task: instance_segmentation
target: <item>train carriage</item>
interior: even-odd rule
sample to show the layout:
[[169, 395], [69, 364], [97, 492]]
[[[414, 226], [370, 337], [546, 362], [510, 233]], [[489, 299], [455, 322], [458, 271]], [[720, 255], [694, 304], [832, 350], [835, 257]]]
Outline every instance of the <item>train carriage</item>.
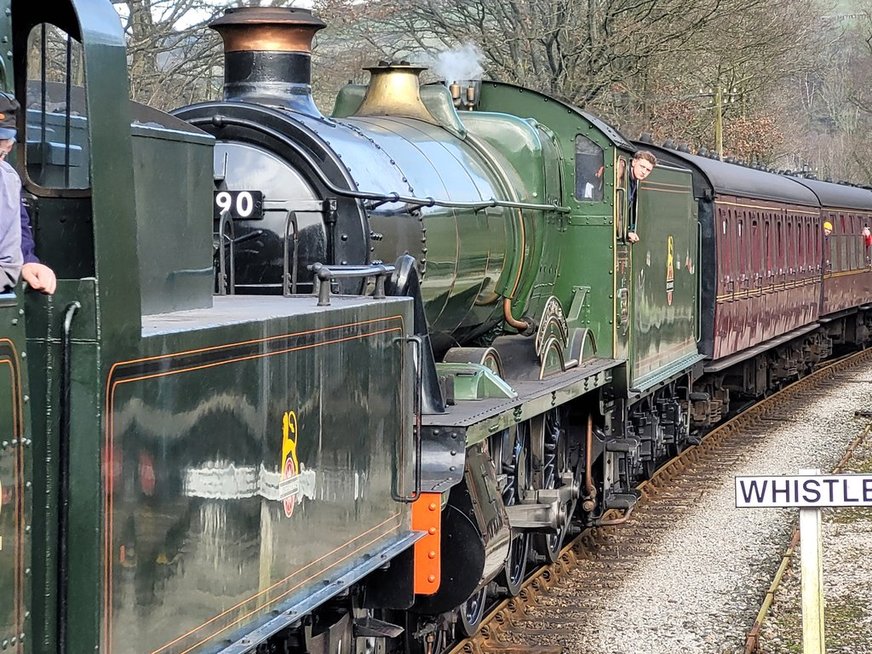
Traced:
[[701, 349], [712, 361], [710, 365], [724, 366], [736, 362], [735, 355], [748, 356], [757, 346], [814, 324], [818, 316], [819, 281], [816, 276], [820, 223], [817, 199], [812, 193], [781, 176], [687, 153], [655, 148], [667, 160], [683, 163], [694, 172], [694, 194], [698, 202], [705, 265], [702, 271], [703, 305], [708, 308], [702, 317]]
[[796, 182], [812, 191], [821, 205], [821, 221], [829, 222], [833, 228], [830, 235], [823, 234], [822, 249], [817, 267], [822, 271], [822, 292], [820, 312], [823, 320], [830, 321], [832, 317], [846, 311], [854, 312], [857, 307], [867, 308], [872, 300], [872, 272], [869, 247], [863, 232], [865, 228], [872, 227], [872, 196], [868, 189], [804, 178], [793, 178]]

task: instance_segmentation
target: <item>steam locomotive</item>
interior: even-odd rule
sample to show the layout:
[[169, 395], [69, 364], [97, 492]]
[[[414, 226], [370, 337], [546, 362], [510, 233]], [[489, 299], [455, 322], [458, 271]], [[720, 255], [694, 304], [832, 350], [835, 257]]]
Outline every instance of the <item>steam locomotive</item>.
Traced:
[[[453, 638], [476, 630], [489, 599], [517, 593], [531, 563], [556, 559], [567, 536], [582, 525], [620, 523], [634, 509], [636, 483], [740, 404], [806, 372], [839, 348], [868, 344], [872, 282], [864, 229], [872, 214], [872, 193], [864, 189], [774, 174], [650, 144], [660, 162], [630, 202], [629, 162], [639, 146], [594, 116], [541, 93], [493, 81], [421, 85], [421, 68], [405, 63], [373, 66], [369, 85], [343, 88], [329, 117], [311, 101], [311, 42], [324, 23], [304, 9], [235, 8], [214, 23], [225, 44], [225, 99], [163, 113], [127, 100], [126, 53], [117, 14], [106, 0], [52, 0], [37, 8], [20, 0], [6, 1], [0, 31], [10, 44], [4, 81], [25, 106], [15, 158], [32, 213], [38, 252], [59, 274], [58, 292], [49, 298], [23, 290], [0, 298], [5, 437], [0, 444], [0, 647], [9, 651], [179, 654], [214, 652], [440, 652]], [[626, 241], [631, 212], [641, 241]]]

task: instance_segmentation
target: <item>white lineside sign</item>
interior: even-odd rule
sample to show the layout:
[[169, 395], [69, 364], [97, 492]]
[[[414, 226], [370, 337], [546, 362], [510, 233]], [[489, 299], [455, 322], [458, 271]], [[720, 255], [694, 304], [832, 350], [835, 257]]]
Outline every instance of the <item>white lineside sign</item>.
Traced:
[[801, 580], [803, 638], [803, 654], [826, 654], [825, 640], [821, 521], [820, 509], [824, 507], [847, 507], [872, 506], [872, 475], [851, 474], [847, 475], [821, 475], [819, 470], [802, 470], [799, 476], [740, 476], [735, 478], [735, 500], [737, 508], [800, 508]]
[[872, 506], [872, 475], [852, 474], [839, 475], [756, 476], [740, 476], [735, 478], [735, 500], [737, 508], [808, 508]]

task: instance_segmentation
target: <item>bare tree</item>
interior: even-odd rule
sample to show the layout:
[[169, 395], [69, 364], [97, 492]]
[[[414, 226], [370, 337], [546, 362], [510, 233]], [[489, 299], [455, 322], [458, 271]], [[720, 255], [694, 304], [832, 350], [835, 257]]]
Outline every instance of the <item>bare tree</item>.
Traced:
[[132, 99], [161, 108], [169, 108], [214, 96], [217, 90], [216, 70], [220, 71], [221, 54], [220, 39], [205, 26], [220, 11], [223, 3], [207, 0], [112, 0], [121, 14], [128, 40], [128, 52]]

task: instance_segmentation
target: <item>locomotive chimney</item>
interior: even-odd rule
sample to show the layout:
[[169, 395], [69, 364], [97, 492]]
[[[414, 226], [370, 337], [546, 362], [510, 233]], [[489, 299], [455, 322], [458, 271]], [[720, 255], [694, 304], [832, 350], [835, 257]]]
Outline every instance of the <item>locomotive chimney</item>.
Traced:
[[242, 101], [283, 107], [312, 115], [320, 115], [311, 96], [311, 59], [312, 41], [315, 33], [327, 25], [306, 9], [269, 7], [244, 7], [227, 9], [224, 15], [211, 23], [210, 27], [220, 34], [224, 42], [225, 64], [224, 99], [228, 101]]
[[427, 68], [411, 65], [405, 62], [389, 64], [383, 61], [380, 65], [366, 68], [371, 76], [364, 98], [354, 116], [369, 116], [390, 115], [414, 118], [431, 123], [437, 122], [421, 99], [419, 74]]

